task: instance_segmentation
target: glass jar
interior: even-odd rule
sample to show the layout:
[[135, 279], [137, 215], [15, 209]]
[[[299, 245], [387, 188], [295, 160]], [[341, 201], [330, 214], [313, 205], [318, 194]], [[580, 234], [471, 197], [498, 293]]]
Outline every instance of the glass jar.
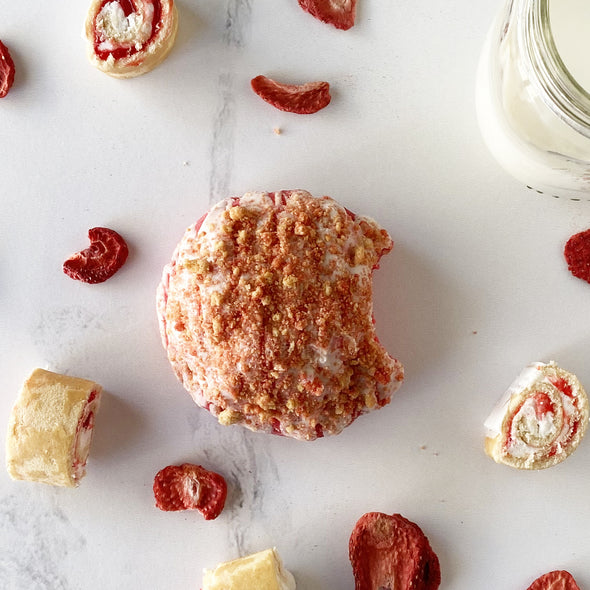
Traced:
[[508, 172], [537, 192], [579, 200], [590, 200], [590, 61], [587, 57], [590, 47], [590, 0], [508, 0], [498, 15], [487, 36], [477, 72], [476, 99], [478, 121], [485, 142], [493, 155]]

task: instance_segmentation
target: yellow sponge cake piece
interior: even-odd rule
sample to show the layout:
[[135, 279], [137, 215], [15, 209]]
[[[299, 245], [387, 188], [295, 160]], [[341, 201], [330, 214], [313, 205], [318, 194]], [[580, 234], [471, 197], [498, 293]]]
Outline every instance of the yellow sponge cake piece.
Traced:
[[213, 570], [205, 570], [203, 580], [202, 590], [296, 590], [295, 581], [291, 573], [284, 568], [282, 561], [276, 549], [272, 548], [228, 562], [222, 563]]

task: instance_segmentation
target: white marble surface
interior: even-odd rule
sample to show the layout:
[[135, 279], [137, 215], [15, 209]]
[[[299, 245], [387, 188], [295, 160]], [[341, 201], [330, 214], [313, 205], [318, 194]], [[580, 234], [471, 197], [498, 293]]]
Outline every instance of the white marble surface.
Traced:
[[[569, 276], [561, 253], [570, 234], [590, 227], [590, 204], [555, 200], [522, 188], [496, 165], [482, 143], [475, 120], [473, 90], [477, 56], [498, 2], [410, 0], [359, 0], [357, 25], [347, 33], [330, 28], [302, 12], [296, 0], [178, 0], [181, 24], [176, 47], [164, 65], [138, 80], [112, 80], [88, 65], [81, 36], [86, 2], [0, 2], [0, 6], [0, 38], [11, 48], [18, 71], [14, 88], [0, 104], [0, 389], [0, 423], [5, 425], [20, 384], [36, 365], [93, 379], [106, 388], [86, 478], [76, 491], [10, 480], [4, 469], [0, 475], [0, 587], [20, 590], [199, 589], [202, 568], [275, 544], [302, 590], [342, 590], [354, 587], [346, 546], [354, 523], [365, 511], [399, 512], [422, 526], [440, 559], [444, 590], [524, 590], [537, 575], [555, 568], [569, 568], [582, 587], [590, 588], [590, 440], [564, 463], [545, 472], [522, 473], [495, 464], [483, 454], [483, 420], [521, 367], [535, 360], [557, 360], [590, 387], [590, 285]], [[406, 381], [388, 408], [358, 420], [340, 436], [307, 444], [222, 426], [194, 405], [172, 374], [159, 341], [153, 298], [160, 274], [184, 228], [217, 199], [247, 191], [301, 188], [336, 198], [352, 210], [378, 218], [397, 243], [375, 276], [375, 313], [381, 342], [406, 365]], [[205, 522], [198, 513], [163, 513], [154, 508], [151, 487], [154, 474], [163, 466], [186, 461], [201, 463], [226, 475], [230, 490], [226, 509], [216, 521]], [[72, 281], [60, 271], [64, 258], [85, 245], [88, 227], [110, 225], [128, 239], [131, 254], [125, 267], [107, 283], [91, 286]], [[249, 79], [261, 73], [291, 82], [324, 79], [332, 83], [333, 103], [317, 115], [305, 117], [278, 112], [250, 92]]]

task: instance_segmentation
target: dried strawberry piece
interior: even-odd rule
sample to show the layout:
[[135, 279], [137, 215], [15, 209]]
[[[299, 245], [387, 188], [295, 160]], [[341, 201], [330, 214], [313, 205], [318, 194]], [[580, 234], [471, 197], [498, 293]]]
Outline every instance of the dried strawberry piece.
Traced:
[[96, 227], [89, 230], [88, 235], [91, 245], [86, 249], [76, 253], [63, 263], [63, 272], [74, 279], [93, 284], [103, 282], [114, 275], [124, 264], [128, 256], [128, 248], [126, 242], [118, 233], [111, 229], [102, 227]]
[[571, 236], [565, 246], [564, 255], [570, 271], [574, 276], [590, 283], [590, 229]]
[[154, 479], [153, 489], [157, 508], [164, 511], [197, 510], [208, 520], [214, 519], [220, 514], [224, 507], [227, 495], [227, 485], [225, 479], [219, 474], [206, 469], [201, 466], [186, 463], [179, 466], [168, 466], [158, 472]]
[[298, 0], [301, 7], [307, 12], [319, 20], [325, 23], [330, 24], [339, 29], [344, 30], [350, 29], [355, 24], [356, 6], [356, 0]]
[[254, 92], [264, 100], [276, 108], [288, 112], [300, 114], [312, 114], [324, 108], [330, 103], [331, 99], [329, 88], [329, 83], [324, 81], [310, 82], [299, 85], [282, 84], [260, 74], [251, 80], [251, 85]]
[[418, 525], [408, 520], [399, 514], [389, 515], [377, 512], [365, 513], [357, 522], [349, 540], [349, 555], [355, 579], [355, 590], [380, 590], [384, 588], [399, 590], [435, 590], [439, 587], [441, 579], [439, 562], [426, 537]]
[[564, 570], [556, 570], [545, 574], [536, 579], [529, 587], [527, 590], [581, 590], [570, 573]]
[[13, 84], [15, 75], [15, 67], [11, 56], [6, 46], [0, 41], [0, 98], [5, 97]]

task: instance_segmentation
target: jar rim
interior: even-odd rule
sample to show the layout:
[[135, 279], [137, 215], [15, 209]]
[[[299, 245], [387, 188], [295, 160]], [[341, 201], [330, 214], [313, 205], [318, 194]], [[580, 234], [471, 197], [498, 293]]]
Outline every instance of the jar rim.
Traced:
[[531, 82], [535, 82], [540, 95], [549, 108], [573, 128], [584, 135], [590, 138], [590, 95], [577, 81], [567, 68], [558, 51], [551, 26], [549, 7], [550, 0], [526, 0], [521, 3], [521, 9], [518, 15], [524, 24], [520, 29], [527, 59], [527, 66], [532, 70]]

